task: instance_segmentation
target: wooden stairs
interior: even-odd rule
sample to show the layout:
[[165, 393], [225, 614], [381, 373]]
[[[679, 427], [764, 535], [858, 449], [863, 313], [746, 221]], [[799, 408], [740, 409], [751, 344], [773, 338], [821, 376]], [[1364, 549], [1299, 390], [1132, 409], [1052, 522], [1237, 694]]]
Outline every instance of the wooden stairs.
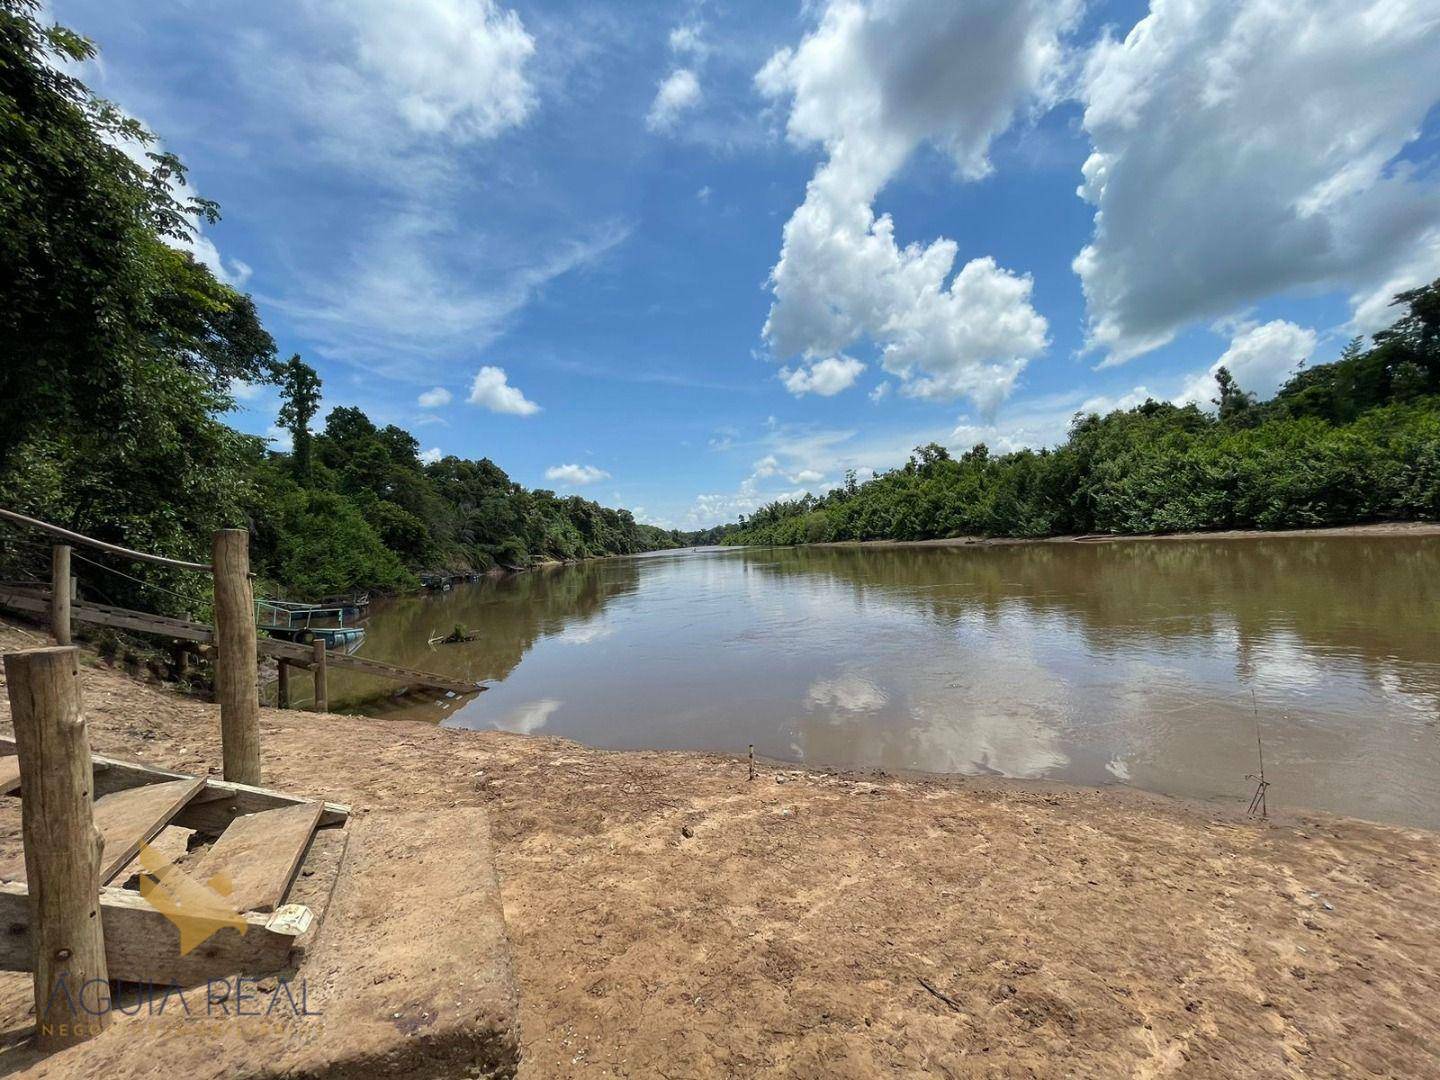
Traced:
[[[148, 766], [93, 755], [94, 822], [103, 839], [100, 907], [110, 979], [186, 986], [224, 977], [267, 975], [295, 968], [324, 915], [348, 838], [348, 808], [207, 777], [191, 777]], [[29, 902], [17, 807], [4, 819], [11, 835], [0, 860], [0, 970], [33, 970]], [[0, 736], [0, 795], [23, 796], [14, 740]]]

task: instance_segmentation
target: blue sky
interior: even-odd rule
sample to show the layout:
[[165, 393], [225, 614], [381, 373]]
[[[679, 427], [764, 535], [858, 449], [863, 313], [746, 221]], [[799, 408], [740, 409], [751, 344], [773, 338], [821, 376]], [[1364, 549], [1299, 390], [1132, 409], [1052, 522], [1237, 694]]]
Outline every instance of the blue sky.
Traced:
[[[225, 219], [204, 231], [199, 254], [254, 295], [283, 355], [298, 351], [322, 373], [326, 407], [345, 404], [412, 430], [426, 450], [493, 459], [522, 483], [581, 493], [662, 524], [690, 528], [732, 519], [771, 499], [898, 464], [916, 443], [1041, 445], [1059, 440], [1072, 413], [1156, 398], [1205, 400], [1211, 368], [1224, 358], [1246, 387], [1269, 394], [1298, 362], [1331, 360], [1351, 334], [1384, 325], [1386, 295], [1440, 275], [1439, 5], [1433, 0], [1102, 2], [1019, 0], [644, 3], [338, 0], [53, 0], [53, 15], [96, 40], [102, 55], [84, 74], [95, 89], [141, 119], [190, 164], [193, 187], [220, 202]], [[273, 390], [244, 388], [237, 425], [263, 435], [276, 419]]]

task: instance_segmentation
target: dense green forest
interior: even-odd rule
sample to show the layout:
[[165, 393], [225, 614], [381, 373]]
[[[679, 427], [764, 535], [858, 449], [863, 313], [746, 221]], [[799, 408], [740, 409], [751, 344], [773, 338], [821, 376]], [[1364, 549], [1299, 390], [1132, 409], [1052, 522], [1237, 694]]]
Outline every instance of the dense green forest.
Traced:
[[[1304, 368], [1269, 401], [1258, 402], [1221, 370], [1215, 412], [1153, 401], [1105, 416], [1077, 416], [1063, 445], [994, 456], [981, 444], [955, 459], [939, 445], [920, 447], [906, 465], [861, 484], [853, 477], [827, 495], [768, 505], [735, 525], [684, 535], [636, 523], [628, 512], [516, 484], [491, 460], [421, 462], [413, 435], [345, 407], [317, 417], [320, 379], [298, 355], [281, 362], [251, 298], [219, 279], [186, 250], [200, 225], [218, 219], [216, 204], [188, 194], [184, 166], [135, 121], [93, 94], [70, 72], [94, 47], [72, 31], [42, 24], [36, 0], [0, 0], [0, 444], [0, 505], [135, 548], [204, 561], [213, 529], [249, 527], [253, 562], [266, 593], [311, 596], [356, 588], [405, 588], [424, 570], [508, 567], [709, 542], [788, 544], [817, 541], [1288, 527], [1440, 517], [1440, 282], [1397, 297], [1400, 319], [1366, 346], [1356, 340], [1336, 362]], [[284, 453], [224, 423], [238, 383], [276, 385], [293, 448]], [[105, 598], [152, 607], [184, 610], [201, 601], [198, 583], [181, 575], [151, 574], [146, 586], [112, 574]], [[0, 527], [0, 578], [44, 577], [46, 545], [9, 527]]]
[[1139, 533], [1248, 528], [1275, 529], [1440, 517], [1440, 285], [1439, 281], [1395, 298], [1403, 315], [1367, 348], [1357, 338], [1335, 362], [1303, 368], [1267, 402], [1255, 401], [1222, 366], [1218, 371], [1214, 412], [1152, 400], [1125, 411], [1075, 417], [1066, 440], [1056, 448], [992, 455], [982, 443], [955, 459], [940, 445], [919, 446], [906, 465], [861, 484], [853, 478], [824, 496], [772, 503], [722, 533], [725, 543], [774, 544], [882, 539], [911, 540], [965, 536], [1040, 536], [1094, 533]]
[[[217, 220], [216, 204], [187, 194], [184, 166], [135, 121], [95, 95], [69, 71], [95, 52], [91, 43], [68, 29], [44, 25], [36, 0], [0, 0], [0, 401], [0, 505], [109, 541], [177, 557], [208, 561], [209, 536], [216, 528], [244, 526], [252, 531], [252, 563], [267, 591], [303, 596], [361, 587], [398, 588], [416, 584], [416, 570], [478, 569], [673, 547], [678, 537], [585, 499], [525, 490], [490, 460], [421, 463], [415, 438], [395, 426], [377, 427], [356, 408], [334, 409], [312, 435], [320, 380], [298, 356], [282, 363], [250, 297], [225, 284], [184, 249], [201, 223]], [[225, 424], [237, 382], [278, 384], [284, 404], [278, 421], [292, 433], [293, 451], [280, 454]], [[0, 528], [0, 578], [29, 578], [46, 574], [44, 545], [7, 526]], [[151, 574], [143, 606], [185, 610], [199, 586], [192, 576]], [[116, 575], [105, 579], [108, 599], [138, 601], [139, 584]]]

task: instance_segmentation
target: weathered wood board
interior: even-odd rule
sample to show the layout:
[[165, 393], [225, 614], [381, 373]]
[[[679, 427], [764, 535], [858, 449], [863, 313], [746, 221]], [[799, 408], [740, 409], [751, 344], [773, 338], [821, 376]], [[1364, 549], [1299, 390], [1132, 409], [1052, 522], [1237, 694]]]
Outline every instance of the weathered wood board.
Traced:
[[170, 781], [129, 789], [102, 797], [94, 803], [94, 823], [105, 839], [100, 878], [102, 884], [107, 883], [135, 857], [143, 843], [155, 836], [195, 794], [206, 785], [203, 777]]
[[[179, 927], [139, 894], [107, 886], [101, 890], [100, 907], [108, 974], [111, 979], [164, 985], [195, 986], [215, 978], [238, 975], [259, 976], [287, 970], [299, 959], [293, 953], [299, 940], [312, 927], [313, 915], [308, 908], [288, 905], [271, 915], [255, 914], [238, 916], [246, 923], [244, 932], [233, 926], [225, 926], [182, 957]], [[7, 929], [0, 937], [0, 970], [21, 971], [33, 970], [30, 901], [23, 883], [0, 883], [0, 925]]]
[[[72, 605], [72, 621], [126, 629], [197, 642], [211, 643], [215, 639], [210, 625], [86, 602], [78, 602]], [[380, 661], [332, 650], [327, 655], [327, 665], [361, 671], [391, 680], [462, 694], [476, 693], [487, 689], [482, 684], [438, 674], [400, 667]], [[255, 644], [260, 655], [288, 659], [308, 667], [312, 659], [311, 646], [260, 636]], [[0, 588], [0, 606], [36, 613], [49, 613], [49, 590], [42, 593], [12, 588]]]
[[320, 803], [306, 803], [237, 817], [189, 873], [199, 881], [210, 881], [217, 875], [224, 875], [230, 885], [229, 902], [239, 911], [271, 911], [278, 907], [292, 883], [318, 824], [323, 807]]
[[[313, 801], [270, 789], [240, 784], [209, 777], [204, 786], [176, 815], [169, 824], [218, 834], [235, 817], [270, 809]], [[98, 799], [111, 793], [150, 784], [192, 778], [186, 775], [148, 765], [92, 755], [94, 771], [94, 795]], [[320, 823], [322, 827], [343, 823], [351, 812], [343, 804], [325, 803]], [[0, 754], [15, 754], [15, 745], [12, 737], [0, 735]]]
[[20, 787], [20, 774], [19, 759], [13, 752], [12, 746], [10, 756], [0, 758], [0, 795], [7, 795], [18, 791]]
[[[100, 867], [100, 883], [107, 883], [135, 858], [141, 844], [155, 836], [187, 802], [205, 787], [203, 778], [181, 778], [160, 783], [131, 788], [97, 799], [93, 806], [94, 824], [105, 840]], [[25, 882], [27, 877], [23, 853], [16, 852], [0, 864], [0, 881]]]

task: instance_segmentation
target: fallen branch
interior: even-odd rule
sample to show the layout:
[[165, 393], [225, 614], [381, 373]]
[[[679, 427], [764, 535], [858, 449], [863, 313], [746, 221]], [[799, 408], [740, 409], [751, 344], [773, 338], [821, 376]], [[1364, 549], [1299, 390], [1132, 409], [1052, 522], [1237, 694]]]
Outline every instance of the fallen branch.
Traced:
[[958, 1013], [962, 1013], [963, 1009], [955, 1000], [940, 991], [926, 980], [923, 977], [917, 976], [917, 980], [924, 989]]

